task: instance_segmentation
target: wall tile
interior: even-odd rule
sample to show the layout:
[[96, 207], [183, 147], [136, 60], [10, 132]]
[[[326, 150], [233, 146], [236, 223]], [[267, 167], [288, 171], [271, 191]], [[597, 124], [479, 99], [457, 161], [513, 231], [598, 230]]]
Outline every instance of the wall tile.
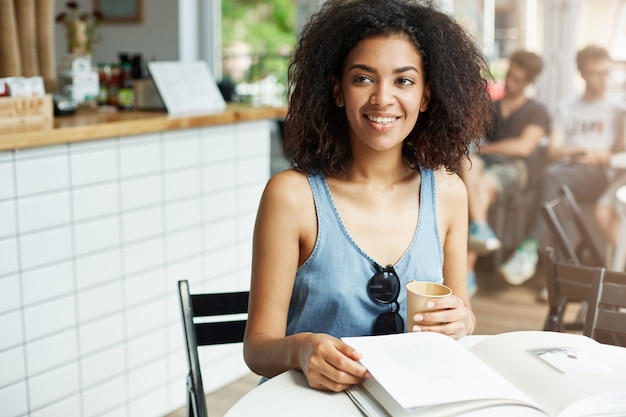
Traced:
[[120, 244], [121, 240], [120, 235], [120, 223], [119, 218], [116, 214], [116, 216], [97, 219], [79, 223], [75, 225], [75, 241], [76, 253], [79, 255], [87, 254], [95, 251], [109, 249]]
[[219, 279], [225, 276], [229, 276], [236, 265], [237, 255], [237, 248], [234, 246], [226, 246], [228, 247], [217, 248], [207, 253], [204, 258], [205, 265], [204, 267], [205, 273], [204, 277], [210, 280]]
[[201, 187], [200, 181], [201, 179], [201, 171], [197, 166], [192, 169], [188, 169], [170, 172], [164, 177], [165, 201], [169, 201], [187, 197], [196, 196], [200, 193]]
[[68, 261], [22, 272], [22, 281], [24, 296], [24, 303], [26, 306], [46, 300], [49, 300], [56, 297], [70, 294], [74, 289], [74, 275], [71, 262]]
[[237, 197], [236, 197], [238, 205], [237, 209], [237, 213], [256, 213], [258, 209], [259, 204], [265, 185], [264, 183], [258, 183], [254, 184], [249, 184], [241, 187], [236, 191]]
[[140, 367], [135, 367], [128, 373], [129, 394], [129, 398], [134, 399], [154, 391], [160, 387], [164, 387], [167, 380], [167, 376], [165, 363], [160, 361], [156, 362], [152, 362]]
[[219, 221], [221, 219], [231, 217], [233, 213], [237, 212], [237, 194], [235, 190], [224, 190], [205, 195], [207, 196], [204, 199], [204, 216], [206, 221], [213, 222]]
[[163, 239], [160, 237], [154, 239], [126, 245], [123, 249], [125, 274], [133, 274], [163, 265], [164, 261], [163, 254]]
[[159, 172], [161, 168], [161, 148], [159, 140], [160, 134], [150, 134], [126, 138], [120, 141], [119, 153], [121, 178], [126, 178], [140, 175], [151, 174]]
[[72, 256], [72, 240], [69, 226], [56, 229], [53, 229], [20, 236], [20, 245], [22, 265], [23, 270], [37, 267], [49, 263], [67, 260]]
[[0, 279], [0, 314], [19, 308], [21, 306], [22, 298], [21, 292], [19, 284], [18, 275], [10, 275]]
[[25, 233], [55, 226], [70, 224], [70, 206], [69, 193], [66, 189], [61, 191], [47, 194], [23, 197], [18, 200], [18, 209], [19, 229], [21, 233]]
[[232, 218], [226, 218], [216, 222], [207, 224], [204, 229], [205, 249], [211, 250], [226, 246], [231, 245], [236, 241], [237, 231], [237, 221]]
[[163, 221], [162, 208], [159, 206], [148, 207], [148, 208], [125, 213], [122, 215], [123, 229], [123, 238], [125, 243], [132, 242], [142, 239], [158, 236], [163, 233]]
[[100, 216], [112, 214], [119, 211], [119, 196], [117, 183], [103, 183], [105, 184], [95, 185], [90, 187], [74, 189], [72, 196], [74, 220], [79, 221]]
[[23, 334], [22, 317], [20, 311], [16, 311], [0, 315], [0, 333], [2, 336], [0, 339], [0, 351], [6, 349], [15, 347], [23, 342]]
[[120, 377], [105, 382], [85, 390], [83, 395], [84, 401], [84, 417], [94, 417], [108, 410], [116, 409], [123, 404], [126, 396], [126, 382], [124, 377]]
[[[19, 346], [5, 351], [0, 354], [0, 369], [3, 369], [0, 373], [0, 388], [15, 383], [26, 378], [24, 346]], [[0, 404], [4, 404], [1, 400]]]
[[118, 168], [117, 154], [115, 141], [99, 141], [95, 142], [77, 143], [71, 145], [71, 166], [72, 184], [76, 187], [88, 184], [92, 184], [100, 182], [111, 181], [117, 178]]
[[[167, 265], [166, 270], [167, 277], [166, 294], [171, 295], [176, 295], [178, 290], [177, 282], [180, 280], [186, 280], [191, 281], [205, 276], [203, 269], [203, 257], [198, 256], [191, 258], [185, 260]], [[176, 297], [171, 297], [176, 301], [175, 316], [180, 318], [180, 309], [177, 295]]]
[[124, 319], [121, 312], [118, 314], [113, 314], [102, 319], [81, 325], [79, 329], [79, 337], [81, 354], [84, 356], [93, 354], [104, 349], [119, 345], [124, 338]]
[[147, 393], [147, 394], [140, 397], [131, 397], [131, 400], [128, 406], [129, 414], [130, 416], [139, 415], [158, 415], [164, 412], [162, 411], [167, 409], [167, 392], [165, 388], [156, 389]]
[[77, 296], [78, 304], [78, 316], [81, 323], [99, 318], [115, 312], [121, 311], [123, 306], [121, 281], [112, 281], [112, 282], [86, 290], [81, 291]]
[[56, 333], [48, 337], [26, 344], [27, 365], [29, 375], [38, 374], [47, 371], [71, 361], [78, 356], [77, 345], [77, 336], [75, 328], [70, 330]]
[[166, 171], [181, 168], [200, 165], [200, 143], [198, 130], [184, 130], [164, 132], [162, 142], [163, 146], [164, 168]]
[[0, 388], [0, 404], [2, 404], [2, 417], [14, 417], [23, 416], [26, 409], [28, 409], [27, 396], [27, 390], [25, 381], [16, 384]]
[[125, 417], [137, 415], [141, 415], [139, 414], [131, 414], [126, 412], [128, 408], [126, 404], [120, 404], [111, 409], [109, 409], [103, 413], [98, 415], [98, 417]]
[[80, 397], [76, 395], [69, 398], [61, 400], [57, 402], [50, 406], [45, 407], [36, 411], [34, 411], [29, 415], [32, 417], [48, 417], [73, 416], [77, 416], [81, 415], [80, 406]]
[[166, 260], [168, 263], [177, 261], [201, 253], [203, 250], [202, 234], [200, 228], [192, 228], [194, 229], [185, 230], [181, 232], [168, 234], [165, 239], [166, 243]]
[[0, 276], [7, 274], [12, 273], [17, 271], [19, 266], [18, 263], [18, 248], [17, 250], [18, 243], [16, 238], [7, 238], [3, 239], [0, 239]]
[[190, 199], [181, 201], [170, 203], [165, 206], [165, 216], [166, 232], [176, 231], [186, 227], [197, 226], [201, 223], [201, 218], [202, 208], [201, 206], [202, 200], [198, 199]]
[[[270, 155], [270, 133], [269, 126], [272, 121], [255, 121], [253, 122], [241, 123], [236, 126], [237, 138], [236, 140], [237, 158], [243, 158], [254, 155]], [[267, 167], [269, 170], [269, 165]]]
[[[241, 185], [250, 184], [256, 184], [260, 182], [265, 185], [267, 177], [269, 177], [270, 165], [269, 155], [262, 155], [239, 159], [237, 165], [237, 183]], [[260, 175], [260, 173], [267, 174], [265, 175]]]
[[128, 309], [126, 316], [127, 334], [129, 338], [134, 338], [153, 330], [157, 329], [162, 325], [165, 316], [164, 309], [165, 305], [163, 299], [156, 299], [156, 300], [137, 306]]
[[29, 398], [30, 404], [33, 409], [38, 409], [78, 392], [79, 388], [78, 369], [77, 363], [73, 363], [68, 365], [40, 375], [29, 378]]
[[[0, 200], [3, 199], [13, 198], [15, 195], [15, 187], [14, 166], [11, 160], [9, 159], [0, 161]], [[0, 155], [9, 155], [11, 154], [5, 153], [1, 153]]]
[[121, 275], [121, 255], [119, 247], [114, 249], [101, 252], [92, 255], [82, 256], [76, 259], [77, 289], [80, 290], [115, 279], [119, 279]]
[[128, 344], [128, 369], [134, 369], [150, 363], [156, 363], [160, 361], [158, 360], [166, 355], [166, 333], [165, 329], [160, 329], [140, 336], [129, 339]]
[[202, 159], [204, 163], [211, 163], [221, 161], [234, 160], [236, 157], [235, 125], [229, 125], [227, 126], [214, 126], [201, 129], [202, 145]]
[[143, 207], [156, 205], [161, 203], [162, 199], [162, 193], [161, 178], [157, 176], [152, 176], [148, 177], [144, 177], [123, 181], [121, 184], [122, 206], [123, 210], [125, 211]]
[[68, 188], [69, 181], [68, 174], [68, 160], [66, 154], [59, 154], [50, 156], [45, 158], [17, 159], [16, 163], [17, 185], [17, 196], [23, 196], [31, 194], [51, 191], [55, 191]]
[[155, 298], [162, 297], [167, 292], [172, 291], [172, 288], [164, 289], [164, 271], [161, 269], [155, 269], [125, 277], [124, 284], [125, 303], [129, 308], [145, 302]]
[[233, 189], [237, 181], [236, 170], [237, 165], [232, 161], [228, 161], [224, 162], [218, 162], [203, 166], [202, 173], [203, 192], [210, 192]]
[[126, 368], [126, 362], [125, 347], [122, 345], [118, 345], [91, 355], [83, 356], [81, 360], [82, 383], [84, 387], [91, 387], [113, 377], [121, 376]]
[[54, 300], [24, 308], [24, 321], [26, 332], [26, 338], [28, 341], [50, 335], [76, 325], [75, 310], [75, 298], [72, 296], [66, 296]]
[[15, 207], [15, 202], [12, 200], [0, 201], [0, 239], [17, 234], [17, 223]]

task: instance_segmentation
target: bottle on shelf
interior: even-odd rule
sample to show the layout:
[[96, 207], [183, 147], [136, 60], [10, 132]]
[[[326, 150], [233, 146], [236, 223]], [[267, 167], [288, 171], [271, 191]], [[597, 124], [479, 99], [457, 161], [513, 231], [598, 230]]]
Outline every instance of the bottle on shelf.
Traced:
[[123, 62], [121, 65], [120, 79], [120, 83], [118, 93], [118, 108], [122, 110], [132, 110], [134, 107], [134, 92], [133, 87], [132, 66], [130, 62]]
[[118, 107], [118, 93], [120, 82], [120, 66], [114, 62], [110, 67], [111, 69], [111, 77], [108, 89], [108, 105], [115, 107]]
[[99, 93], [97, 99], [98, 105], [107, 105], [108, 103], [109, 85], [111, 81], [111, 68], [109, 64], [105, 63], [98, 64], [99, 86]]

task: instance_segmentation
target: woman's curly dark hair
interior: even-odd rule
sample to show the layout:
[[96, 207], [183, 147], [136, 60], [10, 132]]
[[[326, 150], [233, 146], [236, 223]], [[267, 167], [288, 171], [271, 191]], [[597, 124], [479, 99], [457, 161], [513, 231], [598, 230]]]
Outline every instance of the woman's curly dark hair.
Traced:
[[438, 10], [430, 1], [400, 0], [327, 0], [320, 10], [303, 29], [289, 67], [289, 107], [284, 126], [284, 153], [293, 167], [308, 173], [321, 172], [332, 175], [346, 171], [352, 160], [345, 109], [336, 106], [333, 95], [333, 78], [341, 79], [345, 60], [348, 54], [360, 41], [372, 37], [405, 34], [421, 53], [425, 72], [425, 83], [429, 83], [431, 94], [428, 110], [420, 114], [416, 126], [403, 143], [403, 153], [407, 166], [434, 169], [444, 166], [449, 172], [458, 172], [462, 158], [467, 156], [470, 143], [484, 136], [491, 125], [492, 115], [492, 103], [487, 93], [487, 85], [491, 75], [483, 55], [466, 31], [449, 16]]

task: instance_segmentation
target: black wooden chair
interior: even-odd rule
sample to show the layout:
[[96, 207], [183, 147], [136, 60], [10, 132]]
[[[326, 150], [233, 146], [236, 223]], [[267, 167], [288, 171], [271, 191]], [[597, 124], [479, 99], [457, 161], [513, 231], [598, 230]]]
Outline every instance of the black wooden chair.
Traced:
[[188, 280], [178, 281], [178, 286], [188, 363], [187, 388], [187, 417], [208, 417], [198, 353], [198, 346], [204, 346], [242, 342], [246, 323], [246, 319], [237, 319], [225, 321], [202, 321], [202, 318], [247, 313], [249, 292], [212, 293], [206, 294], [190, 294]]
[[555, 198], [542, 204], [541, 212], [548, 225], [553, 237], [558, 259], [578, 265], [585, 265], [601, 267], [605, 267], [605, 262], [596, 245], [583, 217], [581, 210], [571, 191], [567, 185], [563, 185]]
[[608, 270], [605, 270], [603, 278], [593, 286], [593, 297], [589, 309], [585, 325], [584, 334], [602, 343], [626, 347], [626, 273]]
[[575, 303], [580, 303], [580, 309], [586, 313], [588, 304], [593, 300], [593, 289], [601, 280], [605, 269], [601, 267], [595, 267], [580, 265], [569, 262], [557, 261], [554, 248], [547, 248], [542, 256], [543, 262], [543, 267], [548, 295], [549, 312], [544, 325], [544, 330], [565, 332], [566, 331], [583, 331], [586, 320], [586, 314], [580, 314], [572, 321], [565, 321], [564, 316], [568, 307]]

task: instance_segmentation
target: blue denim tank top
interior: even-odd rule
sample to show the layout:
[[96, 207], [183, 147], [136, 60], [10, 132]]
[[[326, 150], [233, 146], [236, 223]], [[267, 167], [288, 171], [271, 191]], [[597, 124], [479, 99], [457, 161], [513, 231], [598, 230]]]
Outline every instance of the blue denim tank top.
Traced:
[[[378, 303], [367, 294], [367, 282], [376, 273], [375, 261], [356, 244], [347, 231], [338, 212], [324, 176], [319, 174], [308, 176], [314, 199], [318, 222], [316, 243], [311, 255], [297, 270], [293, 291], [288, 312], [287, 335], [303, 332], [325, 333], [338, 337], [372, 335], [375, 319], [382, 313], [391, 310], [391, 305]], [[417, 227], [410, 245], [397, 263], [393, 266], [401, 282], [401, 289], [398, 300], [400, 307], [399, 313], [406, 322], [406, 284], [413, 279], [443, 283], [443, 250], [437, 220], [435, 176], [433, 170], [421, 170], [420, 206]]]

